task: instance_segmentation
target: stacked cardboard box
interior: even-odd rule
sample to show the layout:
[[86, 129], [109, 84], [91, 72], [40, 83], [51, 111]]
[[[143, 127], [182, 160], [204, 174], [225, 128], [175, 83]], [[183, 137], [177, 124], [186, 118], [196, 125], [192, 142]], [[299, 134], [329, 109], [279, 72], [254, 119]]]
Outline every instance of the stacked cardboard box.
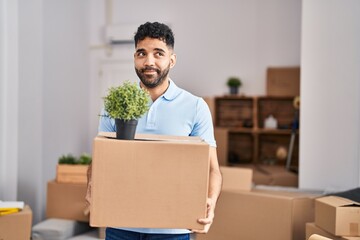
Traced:
[[46, 218], [57, 218], [87, 222], [89, 221], [89, 216], [85, 215], [84, 211], [86, 206], [85, 199], [87, 188], [87, 184], [71, 183], [61, 183], [54, 181], [49, 181], [47, 185], [47, 195]]
[[78, 165], [62, 164], [58, 164], [57, 166], [56, 177], [56, 181], [60, 183], [81, 183], [86, 184], [87, 182], [87, 175], [88, 165]]
[[336, 236], [326, 231], [319, 227], [314, 223], [306, 223], [306, 239], [309, 239], [311, 235], [315, 234], [329, 238], [333, 240], [360, 240], [360, 237], [350, 237], [340, 236]]
[[46, 216], [47, 219], [59, 219], [70, 220], [87, 223], [89, 222], [89, 216], [87, 211], [86, 213], [86, 205], [85, 198], [87, 190], [87, 173], [88, 165], [81, 165], [59, 164], [58, 163], [56, 171], [56, 179], [48, 182], [47, 185], [47, 193]]
[[272, 96], [299, 96], [300, 92], [300, 67], [273, 67], [267, 69], [267, 77], [266, 81], [267, 85], [266, 89], [267, 95]]
[[360, 203], [355, 202], [345, 198], [334, 196], [327, 196], [316, 199], [315, 204], [315, 223], [307, 223], [306, 228], [306, 236], [308, 237], [314, 234], [318, 234], [322, 236], [328, 237], [332, 239], [343, 239], [360, 240]]
[[26, 205], [23, 209], [23, 210], [17, 213], [10, 214], [2, 216], [0, 216], [0, 238], [1, 240], [24, 239], [30, 239], [32, 222], [32, 211], [30, 207]]
[[[81, 222], [89, 222], [89, 214], [86, 213], [85, 208], [86, 210], [85, 198], [87, 190], [87, 183], [63, 183], [53, 180], [48, 182], [47, 187], [47, 195], [46, 216], [49, 220], [51, 218], [73, 220]], [[105, 236], [105, 228], [99, 229], [99, 238], [104, 240]]]

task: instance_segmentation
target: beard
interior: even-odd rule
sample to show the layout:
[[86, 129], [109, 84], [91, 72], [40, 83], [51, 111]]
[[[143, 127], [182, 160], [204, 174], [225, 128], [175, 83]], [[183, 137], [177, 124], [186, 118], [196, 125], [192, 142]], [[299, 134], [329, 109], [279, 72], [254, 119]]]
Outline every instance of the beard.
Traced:
[[[148, 88], [154, 88], [162, 84], [167, 77], [170, 69], [170, 63], [167, 68], [166, 68], [162, 71], [159, 69], [152, 67], [147, 67], [140, 69], [135, 68], [136, 73], [137, 75], [140, 79], [143, 84]], [[156, 71], [157, 74], [151, 75], [146, 75], [144, 72], [148, 70], [152, 70]]]

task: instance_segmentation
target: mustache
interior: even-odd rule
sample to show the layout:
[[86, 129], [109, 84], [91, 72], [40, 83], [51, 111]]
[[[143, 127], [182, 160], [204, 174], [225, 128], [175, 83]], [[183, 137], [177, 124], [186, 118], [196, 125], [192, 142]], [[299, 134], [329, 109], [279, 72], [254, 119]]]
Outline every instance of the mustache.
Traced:
[[157, 72], [159, 75], [161, 71], [159, 69], [152, 67], [146, 67], [139, 70], [142, 72], [142, 73], [146, 71], [152, 70]]

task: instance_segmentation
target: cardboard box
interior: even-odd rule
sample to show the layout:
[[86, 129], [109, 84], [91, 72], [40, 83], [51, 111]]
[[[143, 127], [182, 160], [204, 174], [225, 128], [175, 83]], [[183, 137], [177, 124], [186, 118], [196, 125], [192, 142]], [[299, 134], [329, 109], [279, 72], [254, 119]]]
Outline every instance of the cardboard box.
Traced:
[[360, 203], [355, 202], [345, 198], [334, 196], [328, 196], [316, 199], [315, 204], [315, 224], [325, 230], [334, 235], [339, 236], [360, 236]]
[[207, 234], [197, 234], [197, 240], [212, 240], [227, 239], [231, 240], [240, 239], [255, 240], [259, 239], [274, 240], [305, 240], [305, 223], [314, 220], [314, 195], [305, 193], [259, 190], [253, 190], [249, 192], [243, 191], [223, 191], [218, 201], [215, 213], [215, 218], [212, 226]]
[[217, 146], [217, 151], [218, 161], [220, 166], [227, 166], [228, 164], [228, 130], [227, 128], [223, 128], [215, 127], [214, 129], [214, 133]]
[[319, 227], [314, 223], [306, 223], [306, 238], [304, 239], [309, 239], [309, 238], [312, 234], [316, 234], [335, 240], [360, 240], [360, 237], [342, 237], [336, 236], [326, 231]]
[[179, 137], [148, 135], [137, 135], [136, 140], [130, 141], [113, 139], [100, 136], [95, 138], [93, 147], [92, 176], [92, 193], [90, 215], [90, 225], [96, 227], [129, 227], [152, 228], [171, 228], [202, 229], [204, 225], [198, 224], [197, 219], [206, 217], [206, 202], [208, 189], [209, 167], [209, 145], [194, 137]]
[[86, 207], [85, 199], [87, 188], [87, 184], [71, 183], [59, 183], [55, 181], [49, 181], [47, 185], [47, 194], [46, 217], [49, 218], [57, 218], [73, 220], [85, 222], [89, 222], [89, 216], [84, 215], [85, 205]]
[[298, 187], [298, 176], [296, 173], [289, 171], [284, 167], [286, 166], [272, 165], [263, 165], [265, 164], [257, 166], [261, 169], [258, 171], [262, 171], [266, 174], [270, 176], [271, 180], [269, 184], [267, 185], [279, 186], [294, 187]]
[[88, 165], [78, 165], [62, 164], [58, 164], [57, 166], [56, 181], [62, 183], [87, 183], [87, 175]]
[[272, 96], [300, 96], [300, 67], [272, 67], [267, 69], [267, 95]]
[[23, 209], [23, 210], [17, 213], [10, 214], [2, 216], [0, 216], [0, 239], [3, 240], [27, 239], [30, 239], [31, 235], [32, 219], [32, 211], [30, 207], [26, 205]]
[[223, 179], [222, 190], [237, 190], [250, 191], [252, 187], [252, 180], [253, 170], [251, 169], [245, 168], [231, 167], [227, 167], [221, 166], [220, 168], [222, 175]]

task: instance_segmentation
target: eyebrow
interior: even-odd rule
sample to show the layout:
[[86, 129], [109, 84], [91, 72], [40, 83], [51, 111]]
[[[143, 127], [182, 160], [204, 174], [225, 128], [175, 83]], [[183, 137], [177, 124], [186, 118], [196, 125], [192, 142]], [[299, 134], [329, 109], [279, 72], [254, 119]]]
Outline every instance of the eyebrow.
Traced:
[[[160, 48], [156, 48], [153, 50], [157, 51], [161, 51], [160, 52], [166, 53], [165, 50], [164, 50]], [[135, 51], [137, 52], [145, 52], [147, 51], [143, 48], [140, 48]]]
[[156, 48], [153, 50], [159, 51], [165, 53], [165, 50], [164, 50], [160, 48]]
[[137, 49], [136, 52], [145, 52], [145, 49], [141, 48], [139, 49]]

